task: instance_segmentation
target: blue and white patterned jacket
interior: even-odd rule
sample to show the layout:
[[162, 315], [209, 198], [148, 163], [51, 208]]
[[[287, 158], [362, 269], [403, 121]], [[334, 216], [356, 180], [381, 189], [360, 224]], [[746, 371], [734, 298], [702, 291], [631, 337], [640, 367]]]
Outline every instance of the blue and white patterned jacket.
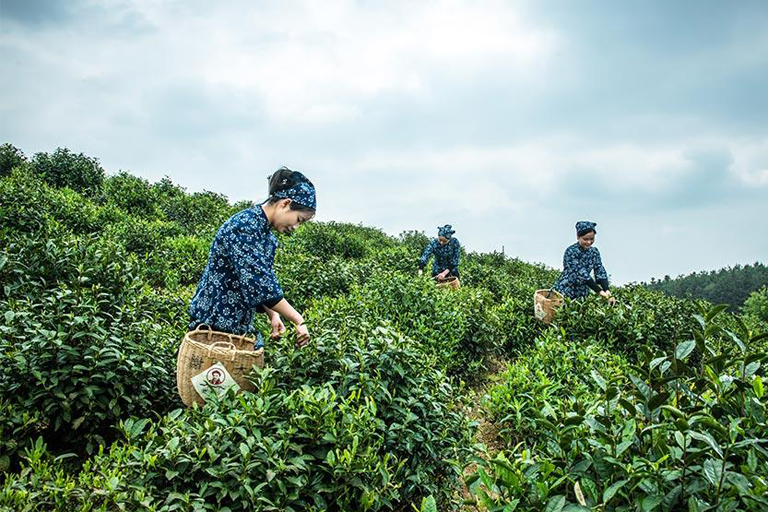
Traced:
[[419, 265], [422, 269], [426, 265], [430, 257], [434, 254], [435, 257], [432, 268], [432, 273], [437, 274], [448, 268], [451, 272], [458, 271], [460, 255], [460, 242], [455, 238], [450, 238], [446, 245], [441, 245], [437, 239], [432, 239], [427, 246], [419, 260]]
[[588, 296], [590, 288], [596, 286], [592, 278], [593, 271], [596, 281], [605, 283], [604, 288], [607, 287], [608, 275], [602, 263], [598, 249], [593, 246], [584, 250], [577, 242], [567, 248], [564, 255], [563, 262], [564, 269], [554, 288], [566, 297], [575, 298]]
[[191, 318], [190, 329], [202, 323], [214, 329], [235, 334], [245, 334], [253, 331], [253, 313], [261, 311], [263, 305], [273, 306], [283, 298], [283, 292], [273, 271], [273, 265], [278, 242], [270, 227], [261, 204], [251, 208], [240, 211], [225, 222], [218, 231], [212, 243], [207, 264], [189, 308]]

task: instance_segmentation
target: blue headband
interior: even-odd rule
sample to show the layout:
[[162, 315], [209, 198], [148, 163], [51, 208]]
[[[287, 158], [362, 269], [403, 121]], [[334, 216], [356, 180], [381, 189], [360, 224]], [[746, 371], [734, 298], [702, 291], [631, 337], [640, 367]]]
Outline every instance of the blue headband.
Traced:
[[452, 230], [452, 226], [448, 224], [445, 225], [441, 227], [438, 227], [438, 236], [440, 236], [451, 239], [451, 237], [455, 232], [456, 231]]
[[580, 221], [576, 223], [577, 236], [582, 236], [588, 232], [592, 231], [596, 232], [595, 228], [597, 224], [593, 222], [587, 221]]
[[290, 199], [298, 204], [316, 210], [316, 198], [315, 189], [313, 185], [305, 176], [298, 172], [294, 172], [290, 179], [299, 180], [294, 186], [288, 189], [277, 191], [272, 196], [283, 199]]

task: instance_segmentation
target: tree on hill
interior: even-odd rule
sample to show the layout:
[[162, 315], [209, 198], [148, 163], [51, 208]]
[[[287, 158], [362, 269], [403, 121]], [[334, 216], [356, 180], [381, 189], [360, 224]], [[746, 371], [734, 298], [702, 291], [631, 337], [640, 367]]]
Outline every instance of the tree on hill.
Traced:
[[667, 275], [661, 280], [652, 279], [650, 283], [645, 283], [648, 288], [662, 291], [667, 294], [672, 296], [704, 299], [716, 304], [728, 304], [731, 311], [736, 311], [742, 306], [751, 293], [768, 284], [768, 266], [756, 261], [753, 265], [737, 265], [714, 271], [703, 271], [672, 279]]

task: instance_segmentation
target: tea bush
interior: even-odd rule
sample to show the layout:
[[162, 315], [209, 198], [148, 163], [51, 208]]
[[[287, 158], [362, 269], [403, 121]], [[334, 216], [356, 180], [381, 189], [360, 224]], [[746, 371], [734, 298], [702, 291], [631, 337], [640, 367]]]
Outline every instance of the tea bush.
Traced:
[[255, 374], [256, 393], [210, 402], [204, 407], [170, 413], [158, 422], [128, 420], [123, 423], [124, 440], [85, 463], [78, 479], [68, 475], [38, 447], [37, 453], [28, 452], [25, 470], [5, 480], [0, 503], [20, 507], [48, 503], [48, 510], [73, 510], [90, 505], [99, 510], [114, 506], [164, 510], [221, 510], [225, 505], [230, 510], [387, 510], [406, 504], [428, 490], [445, 495], [444, 481], [458, 478], [451, 462], [467, 456], [471, 440], [471, 425], [461, 411], [457, 394], [440, 372], [421, 366], [419, 355], [385, 329], [378, 329], [366, 343], [322, 337], [307, 351], [296, 351], [283, 344], [272, 367]]
[[425, 277], [418, 279], [393, 272], [381, 272], [369, 277], [368, 281], [350, 294], [349, 301], [355, 309], [356, 313], [372, 322], [386, 320], [413, 339], [423, 353], [434, 358], [437, 365], [453, 375], [468, 377], [481, 375], [477, 372], [486, 366], [486, 359], [500, 353], [505, 342], [500, 319], [489, 294], [483, 290], [465, 288], [455, 291], [436, 287], [431, 279]]
[[225, 196], [213, 192], [207, 191], [190, 194], [183, 193], [183, 189], [176, 188], [167, 180], [162, 186], [155, 189], [164, 191], [168, 194], [159, 197], [159, 206], [165, 216], [165, 220], [178, 224], [185, 234], [212, 236], [221, 224], [232, 215], [243, 208], [244, 204], [230, 206]]
[[65, 236], [58, 239], [24, 236], [8, 244], [4, 265], [0, 269], [4, 285], [0, 305], [5, 313], [0, 319], [0, 396], [7, 397], [17, 410], [39, 411], [44, 427], [42, 433], [49, 440], [56, 439], [56, 446], [74, 446], [91, 451], [115, 434], [111, 431], [121, 417], [166, 411], [175, 400], [172, 353], [155, 348], [152, 337], [143, 337], [160, 327], [147, 328], [148, 319], [142, 318], [144, 309], [136, 261], [117, 246], [102, 243], [96, 238], [81, 239]]
[[81, 153], [76, 154], [65, 148], [59, 148], [50, 154], [44, 152], [36, 153], [30, 162], [32, 168], [46, 183], [59, 188], [67, 187], [88, 196], [93, 197], [100, 193], [105, 174], [97, 159], [85, 155]]
[[294, 237], [288, 242], [290, 253], [302, 253], [317, 257], [324, 258], [336, 256], [346, 259], [360, 259], [366, 256], [372, 250], [388, 248], [393, 246], [394, 242], [381, 231], [371, 228], [331, 222], [325, 224], [311, 223], [301, 226], [300, 236]]
[[300, 309], [308, 308], [312, 300], [326, 296], [334, 297], [348, 293], [352, 285], [358, 280], [353, 273], [350, 265], [344, 260], [339, 257], [322, 258], [301, 253], [288, 254], [283, 252], [275, 260], [275, 271], [287, 297], [294, 306]]
[[592, 340], [566, 340], [561, 333], [552, 329], [535, 341], [535, 346], [523, 353], [507, 366], [506, 370], [496, 377], [498, 381], [489, 391], [485, 405], [492, 419], [502, 427], [501, 434], [511, 446], [526, 439], [532, 447], [538, 438], [535, 418], [546, 409], [559, 409], [561, 404], [574, 400], [587, 401], [594, 400], [601, 391], [590, 375], [593, 370], [598, 369], [604, 373], [614, 374], [627, 368], [627, 362], [620, 356], [612, 353]]
[[21, 150], [9, 143], [4, 143], [0, 145], [0, 177], [8, 176], [14, 168], [22, 166], [26, 163], [26, 158]]
[[746, 315], [753, 317], [759, 321], [768, 324], [768, 287], [763, 287], [763, 288], [752, 293], [746, 301], [742, 309]]
[[181, 235], [182, 230], [177, 223], [158, 220], [150, 221], [128, 215], [123, 219], [108, 226], [105, 231], [105, 236], [117, 242], [124, 247], [127, 251], [143, 257], [148, 256], [163, 245], [167, 239]]
[[[768, 356], [764, 351], [751, 351], [765, 335], [754, 336], [745, 330], [737, 334], [713, 323], [722, 307], [695, 317], [699, 325], [693, 332], [693, 339], [678, 344], [666, 355], [644, 350], [637, 365], [624, 374], [605, 375], [596, 371], [592, 377], [601, 391], [600, 397], [542, 411], [533, 422], [547, 441], [531, 449], [526, 448], [489, 461], [479, 460], [480, 467], [467, 482], [478, 503], [493, 507], [522, 507], [564, 510], [654, 510], [765, 510], [768, 506], [765, 466], [768, 462], [768, 429], [765, 422], [768, 399], [763, 388], [764, 364]], [[712, 350], [712, 336], [720, 332], [734, 340], [733, 350], [726, 347], [721, 354]], [[704, 355], [702, 367], [690, 363], [689, 358], [695, 347]]]
[[139, 216], [148, 219], [154, 219], [158, 217], [158, 194], [156, 189], [147, 181], [124, 172], [108, 177], [103, 182], [101, 201], [106, 204], [114, 205], [129, 214]]
[[147, 253], [146, 268], [147, 279], [152, 285], [171, 289], [175, 289], [181, 286], [196, 285], [206, 266], [211, 240], [203, 237], [183, 235], [168, 237], [158, 237], [158, 244]]
[[564, 329], [567, 338], [580, 339], [592, 338], [612, 349], [633, 359], [642, 345], [650, 344], [657, 350], [665, 351], [674, 346], [676, 340], [689, 335], [695, 324], [693, 316], [697, 311], [695, 302], [666, 296], [662, 293], [650, 291], [639, 285], [635, 285], [617, 289], [614, 294], [618, 303], [612, 307], [601, 297], [594, 295], [586, 299], [570, 301], [558, 312], [555, 324]]

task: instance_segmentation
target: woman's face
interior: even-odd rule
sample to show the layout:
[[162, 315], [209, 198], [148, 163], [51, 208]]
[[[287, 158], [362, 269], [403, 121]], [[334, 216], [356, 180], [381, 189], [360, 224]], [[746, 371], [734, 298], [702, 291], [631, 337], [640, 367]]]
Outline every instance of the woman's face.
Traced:
[[282, 199], [277, 205], [273, 221], [272, 226], [277, 232], [290, 234], [301, 224], [310, 220], [314, 215], [309, 212], [290, 209], [291, 199]]
[[448, 243], [448, 238], [447, 238], [443, 236], [438, 236], [438, 240], [441, 245], [446, 245], [444, 244]]
[[590, 248], [594, 244], [595, 238], [595, 232], [590, 232], [578, 237], [578, 242], [581, 248], [586, 249]]

